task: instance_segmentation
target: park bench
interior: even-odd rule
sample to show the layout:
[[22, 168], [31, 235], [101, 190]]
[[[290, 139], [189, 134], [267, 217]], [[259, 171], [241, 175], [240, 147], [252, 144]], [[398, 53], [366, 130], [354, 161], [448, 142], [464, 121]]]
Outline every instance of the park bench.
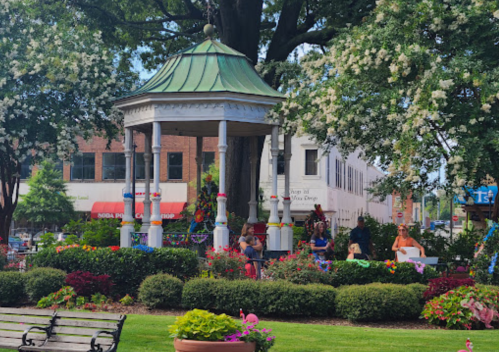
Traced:
[[111, 314], [90, 313], [28, 309], [0, 308], [0, 348], [11, 349], [27, 352], [41, 351], [46, 352], [105, 352], [116, 352], [122, 329], [126, 316]]

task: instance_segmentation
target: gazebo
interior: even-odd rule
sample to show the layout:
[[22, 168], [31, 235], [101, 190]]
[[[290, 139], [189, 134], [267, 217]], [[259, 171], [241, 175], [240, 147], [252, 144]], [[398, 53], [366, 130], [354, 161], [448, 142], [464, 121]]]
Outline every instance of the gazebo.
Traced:
[[[276, 104], [284, 100], [284, 96], [267, 85], [256, 72], [251, 62], [246, 56], [223, 44], [211, 39], [214, 31], [212, 25], [205, 25], [205, 32], [208, 37], [205, 41], [170, 57], [159, 71], [141, 88], [115, 101], [115, 106], [124, 112], [125, 135], [124, 150], [126, 161], [126, 183], [124, 195], [125, 211], [122, 223], [120, 243], [122, 247], [131, 247], [131, 234], [134, 230], [133, 225], [131, 183], [131, 160], [133, 144], [133, 130], [145, 134], [145, 194], [142, 232], [148, 232], [148, 246], [161, 248], [163, 232], [160, 206], [161, 198], [167, 196], [160, 191], [160, 163], [161, 135], [191, 136], [197, 138], [197, 184], [199, 193], [201, 181], [203, 137], [218, 137], [219, 163], [220, 171], [217, 216], [213, 235], [215, 249], [229, 245], [229, 231], [227, 227], [225, 181], [227, 136], [238, 136], [251, 137], [251, 192], [249, 222], [257, 222], [256, 178], [257, 137], [271, 134], [272, 174], [272, 191], [267, 246], [271, 250], [292, 250], [292, 233], [290, 213], [289, 180], [290, 136], [285, 136], [285, 174], [284, 215], [281, 223], [278, 216], [277, 167], [279, 148], [279, 123], [265, 119], [265, 114]], [[151, 177], [150, 172], [151, 154], [153, 161], [153, 186], [151, 192], [150, 185]], [[150, 208], [152, 199], [152, 213]]]

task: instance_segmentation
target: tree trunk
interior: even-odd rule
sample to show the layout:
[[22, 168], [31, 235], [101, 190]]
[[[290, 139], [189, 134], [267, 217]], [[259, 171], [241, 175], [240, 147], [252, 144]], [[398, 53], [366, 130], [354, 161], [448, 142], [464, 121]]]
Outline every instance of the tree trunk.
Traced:
[[[219, 31], [221, 42], [244, 54], [256, 65], [258, 58], [258, 47], [260, 36], [260, 20], [262, 8], [262, 0], [251, 1], [243, 0], [220, 0], [220, 10], [215, 19], [216, 25]], [[226, 158], [226, 192], [228, 197], [227, 206], [228, 211], [244, 218], [249, 216], [249, 203], [251, 196], [250, 157], [250, 147], [249, 138], [243, 137], [229, 137]], [[257, 186], [259, 183], [259, 174], [262, 148], [259, 147], [257, 175]], [[263, 138], [259, 138], [259, 145], [263, 145]]]
[[0, 244], [8, 244], [8, 239], [10, 230], [10, 226], [12, 219], [12, 213], [7, 215], [6, 211], [2, 211], [1, 213], [0, 211], [0, 235], [1, 239]]

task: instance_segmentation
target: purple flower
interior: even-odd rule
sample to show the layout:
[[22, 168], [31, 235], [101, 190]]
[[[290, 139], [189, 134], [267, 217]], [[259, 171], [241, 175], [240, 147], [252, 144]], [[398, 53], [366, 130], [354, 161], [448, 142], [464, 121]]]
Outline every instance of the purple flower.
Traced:
[[266, 333], [264, 332], [266, 332], [268, 331], [264, 328], [263, 327], [262, 332]]
[[267, 337], [267, 341], [272, 341], [272, 338], [271, 337]]
[[246, 329], [251, 329], [255, 326], [251, 325], [246, 327], [248, 328]]
[[249, 333], [249, 331], [244, 331], [243, 333], [244, 335], [248, 335]]

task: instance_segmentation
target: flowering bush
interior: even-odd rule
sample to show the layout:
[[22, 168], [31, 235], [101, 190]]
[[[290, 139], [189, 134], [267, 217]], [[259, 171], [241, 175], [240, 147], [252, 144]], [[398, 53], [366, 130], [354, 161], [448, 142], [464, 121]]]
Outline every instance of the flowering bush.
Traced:
[[58, 291], [50, 294], [46, 297], [41, 298], [38, 302], [37, 307], [40, 308], [45, 308], [50, 307], [55, 309], [64, 304], [68, 308], [74, 307], [77, 294], [73, 288], [69, 286], [65, 286]]
[[478, 242], [475, 247], [475, 257], [476, 257], [474, 265], [470, 274], [475, 276], [475, 280], [479, 283], [491, 285], [499, 285], [499, 263], [497, 262], [497, 258], [499, 251], [499, 226], [494, 223], [489, 223], [490, 227], [487, 234], [482, 241]]
[[477, 329], [499, 327], [497, 322], [499, 318], [498, 310], [499, 306], [499, 292], [483, 288], [478, 288], [471, 286], [462, 286], [456, 290], [452, 290], [442, 295], [431, 300], [425, 306], [422, 315], [431, 324], [441, 326], [452, 329]]
[[[0, 245], [0, 271], [4, 268], [5, 264], [6, 266], [8, 261], [7, 259], [7, 255], [8, 249], [7, 245]], [[2, 240], [1, 236], [0, 238], [0, 242]]]
[[207, 264], [207, 270], [211, 271], [214, 278], [223, 278], [231, 280], [241, 279], [246, 278], [245, 266], [246, 260], [246, 256], [239, 251], [227, 248], [225, 248], [220, 252], [216, 252], [214, 247], [206, 252]]
[[270, 261], [268, 267], [265, 271], [265, 275], [272, 279], [282, 279], [297, 284], [309, 284], [314, 283], [331, 284], [331, 276], [327, 272], [330, 265], [325, 262], [317, 264], [313, 255], [314, 254], [307, 254], [306, 248], [305, 250], [297, 252], [286, 257], [282, 257], [277, 260]]
[[109, 295], [113, 283], [111, 280], [109, 275], [95, 275], [89, 272], [76, 271], [67, 275], [66, 280], [66, 284], [74, 288], [75, 292], [80, 296], [89, 297], [96, 293], [100, 293], [105, 295]]
[[453, 289], [457, 288], [461, 286], [475, 286], [475, 283], [473, 279], [456, 279], [444, 277], [445, 278], [430, 279], [429, 281], [428, 288], [423, 295], [425, 299], [429, 300], [439, 296]]
[[241, 331], [236, 329], [236, 333], [226, 336], [225, 339], [226, 342], [235, 342], [239, 341], [250, 342], [255, 342], [256, 344], [255, 352], [266, 352], [274, 345], [275, 341], [275, 336], [271, 336], [272, 329], [266, 329], [264, 328], [260, 330], [255, 328], [255, 326], [250, 324], [243, 324], [241, 327]]

